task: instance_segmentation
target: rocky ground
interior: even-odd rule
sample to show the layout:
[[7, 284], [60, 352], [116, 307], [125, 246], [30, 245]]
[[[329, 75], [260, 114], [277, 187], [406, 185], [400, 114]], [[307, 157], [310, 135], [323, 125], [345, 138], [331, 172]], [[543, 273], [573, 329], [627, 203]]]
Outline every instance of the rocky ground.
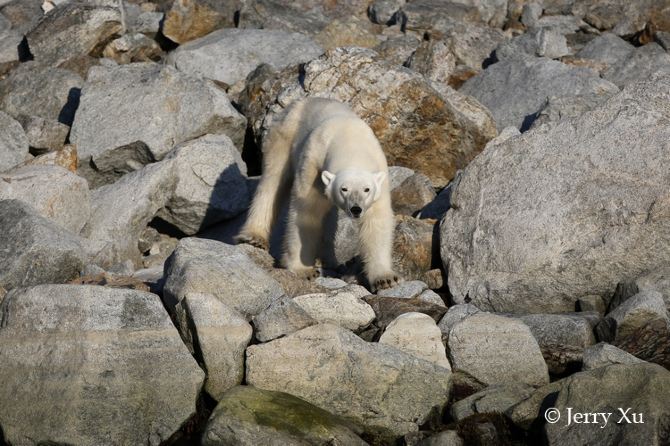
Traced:
[[[296, 0], [126, 0], [122, 9], [117, 0], [0, 0], [0, 445], [68, 444], [351, 445], [670, 444], [670, 53], [670, 0]], [[308, 283], [275, 266], [283, 228], [279, 224], [269, 252], [233, 243], [260, 176], [260, 146], [277, 113], [294, 101], [311, 95], [346, 101], [373, 128], [389, 159], [395, 221], [394, 262], [405, 283], [371, 295], [356, 257], [356, 227], [334, 213], [326, 227], [321, 278]], [[608, 424], [567, 424], [568, 413], [614, 412]], [[644, 423], [619, 422], [619, 408], [643, 415]], [[556, 424], [544, 420], [549, 407], [564, 417]]]

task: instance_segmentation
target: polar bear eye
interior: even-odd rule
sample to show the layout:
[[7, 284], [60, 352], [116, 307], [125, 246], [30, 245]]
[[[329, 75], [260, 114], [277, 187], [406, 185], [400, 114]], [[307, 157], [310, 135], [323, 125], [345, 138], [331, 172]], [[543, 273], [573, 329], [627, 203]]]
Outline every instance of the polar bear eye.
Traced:
[[342, 187], [341, 190], [342, 192], [346, 192], [349, 190], [345, 187]]
[[368, 193], [370, 190], [370, 188], [366, 188], [365, 187], [364, 192]]

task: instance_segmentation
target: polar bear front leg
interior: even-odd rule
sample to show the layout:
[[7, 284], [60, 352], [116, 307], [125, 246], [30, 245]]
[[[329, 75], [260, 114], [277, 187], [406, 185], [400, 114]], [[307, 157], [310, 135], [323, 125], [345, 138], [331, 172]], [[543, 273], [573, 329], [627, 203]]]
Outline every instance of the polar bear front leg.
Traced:
[[389, 199], [382, 198], [363, 215], [359, 234], [360, 252], [364, 265], [365, 272], [373, 291], [394, 287], [403, 280], [392, 270], [392, 256], [393, 234], [395, 223]]

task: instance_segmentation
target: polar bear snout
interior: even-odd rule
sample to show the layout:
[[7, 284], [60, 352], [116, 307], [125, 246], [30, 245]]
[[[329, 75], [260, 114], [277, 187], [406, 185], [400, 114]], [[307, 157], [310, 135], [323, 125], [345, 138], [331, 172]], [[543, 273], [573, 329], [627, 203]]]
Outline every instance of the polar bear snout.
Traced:
[[355, 205], [350, 208], [350, 213], [353, 218], [358, 218], [360, 217], [362, 213], [362, 209], [360, 206], [356, 205]]

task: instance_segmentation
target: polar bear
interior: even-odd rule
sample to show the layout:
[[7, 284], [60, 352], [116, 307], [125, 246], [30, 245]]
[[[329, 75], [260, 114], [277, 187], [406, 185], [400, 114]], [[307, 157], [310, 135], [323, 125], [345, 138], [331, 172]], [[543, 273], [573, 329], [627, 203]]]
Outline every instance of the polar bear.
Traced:
[[237, 238], [238, 243], [247, 243], [267, 249], [271, 228], [284, 199], [290, 197], [289, 210], [282, 261], [283, 266], [303, 277], [310, 279], [319, 276], [315, 264], [320, 251], [324, 221], [333, 205], [342, 210], [359, 224], [359, 250], [367, 279], [374, 290], [392, 287], [401, 279], [393, 272], [391, 259], [394, 218], [391, 206], [387, 161], [379, 143], [369, 126], [346, 105], [334, 100], [315, 98], [308, 98], [293, 104], [286, 110], [281, 122], [270, 130], [263, 145], [263, 174], [252, 203], [247, 220]]

